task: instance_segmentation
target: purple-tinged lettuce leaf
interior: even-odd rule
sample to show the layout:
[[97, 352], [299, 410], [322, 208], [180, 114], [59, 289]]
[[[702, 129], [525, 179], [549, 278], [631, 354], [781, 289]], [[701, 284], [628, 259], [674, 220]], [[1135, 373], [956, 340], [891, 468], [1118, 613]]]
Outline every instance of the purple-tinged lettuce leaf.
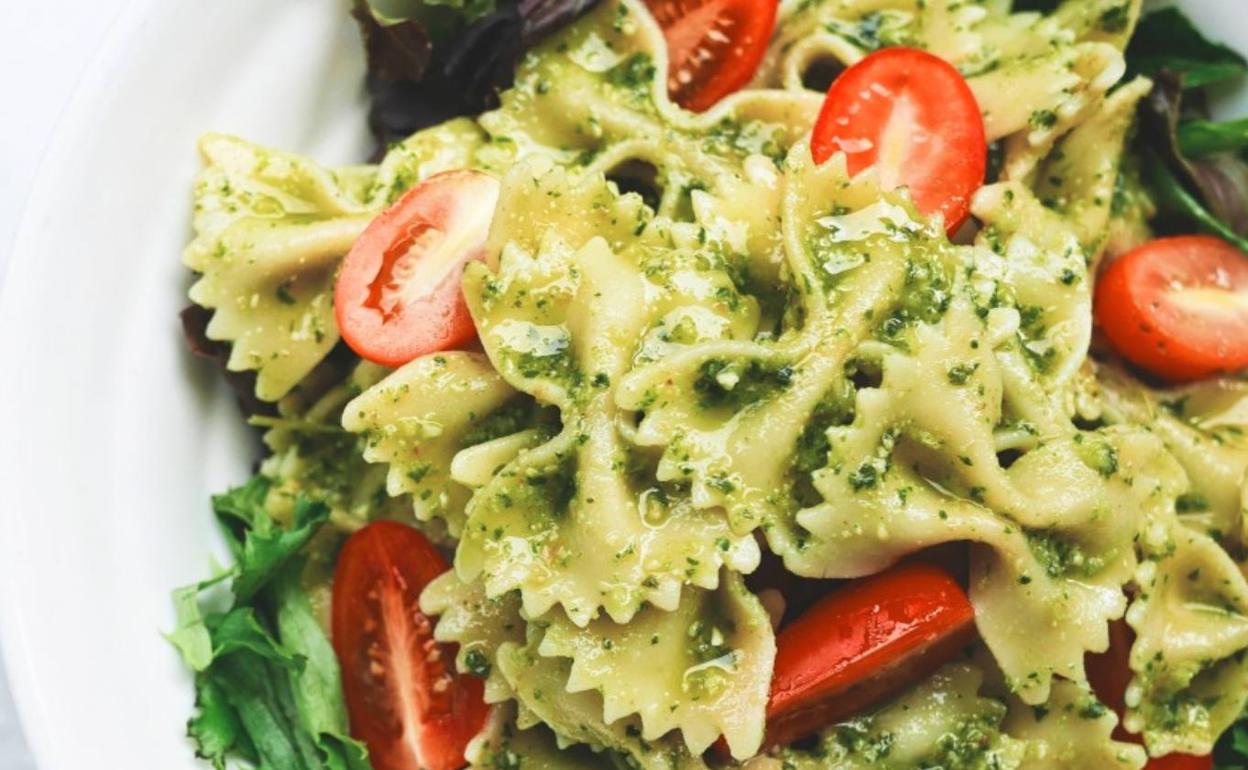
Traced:
[[371, 99], [368, 123], [383, 149], [417, 131], [458, 116], [474, 115], [497, 106], [498, 92], [511, 84], [520, 55], [547, 35], [574, 20], [593, 6], [597, 0], [524, 0], [502, 3], [493, 11], [477, 16], [469, 23], [453, 28], [442, 22], [436, 26], [431, 19], [444, 19], [445, 6], [424, 4], [425, 14], [394, 25], [384, 26], [363, 0], [357, 0], [354, 15], [360, 24], [369, 54], [367, 86]]
[[1165, 214], [1222, 237], [1248, 252], [1248, 164], [1236, 153], [1218, 153], [1199, 158], [1190, 158], [1183, 153], [1179, 141], [1180, 120], [1183, 113], [1183, 79], [1175, 73], [1163, 71], [1156, 75], [1154, 88], [1141, 108], [1146, 178]]

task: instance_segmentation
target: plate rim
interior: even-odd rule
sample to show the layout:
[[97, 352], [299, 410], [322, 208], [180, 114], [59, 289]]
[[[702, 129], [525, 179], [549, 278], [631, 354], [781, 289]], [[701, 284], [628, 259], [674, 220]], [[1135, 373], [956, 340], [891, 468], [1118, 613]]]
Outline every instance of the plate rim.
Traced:
[[[0, 290], [0, 320], [14, 313], [20, 286], [30, 283], [33, 242], [37, 236], [39, 215], [55, 204], [56, 180], [68, 172], [75, 147], [70, 140], [78, 127], [106, 100], [109, 77], [124, 64], [126, 48], [120, 41], [142, 21], [142, 10], [155, 5], [158, 0], [119, 0], [119, 6], [102, 35], [96, 52], [88, 58], [53, 127], [19, 213]], [[17, 724], [37, 769], [54, 770], [55, 736], [42, 685], [34, 673], [31, 641], [27, 636], [27, 615], [14, 579], [21, 559], [16, 556], [27, 536], [24, 518], [12, 503], [27, 496], [21, 478], [8, 479], [14, 491], [7, 506], [0, 506], [0, 530], [10, 535], [0, 538], [0, 663], [9, 682]], [[0, 423], [12, 425], [18, 401], [13, 378], [0, 378]], [[0, 324], [0, 357], [11, 347], [20, 331], [14, 324]], [[5, 458], [13, 451], [11, 442], [0, 442], [0, 458]]]

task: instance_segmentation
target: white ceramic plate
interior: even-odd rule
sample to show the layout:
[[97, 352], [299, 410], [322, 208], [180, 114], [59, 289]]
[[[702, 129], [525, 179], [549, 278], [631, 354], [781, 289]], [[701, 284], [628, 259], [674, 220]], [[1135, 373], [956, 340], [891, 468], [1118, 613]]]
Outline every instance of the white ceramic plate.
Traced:
[[[182, 734], [193, 701], [189, 678], [158, 631], [172, 626], [169, 590], [205, 576], [218, 543], [207, 502], [209, 494], [247, 477], [252, 449], [231, 399], [208, 370], [185, 354], [177, 321], [188, 278], [178, 259], [188, 234], [190, 180], [197, 167], [194, 139], [205, 130], [229, 131], [335, 163], [357, 161], [367, 152], [361, 95], [362, 56], [342, 0], [134, 0], [116, 25], [52, 145], [19, 234], [0, 312], [0, 605], [4, 618], [4, 649], [22, 717], [41, 770], [124, 767], [176, 770], [198, 767]], [[1203, 27], [1248, 51], [1248, 22], [1236, 0], [1184, 1]], [[1248, 115], [1247, 93], [1232, 108]]]

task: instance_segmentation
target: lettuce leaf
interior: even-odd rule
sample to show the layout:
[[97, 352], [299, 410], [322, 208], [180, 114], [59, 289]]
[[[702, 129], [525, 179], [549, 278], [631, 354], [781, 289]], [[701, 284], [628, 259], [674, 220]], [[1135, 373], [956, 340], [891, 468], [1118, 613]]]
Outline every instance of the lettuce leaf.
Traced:
[[1179, 148], [1186, 157], [1201, 158], [1222, 153], [1243, 151], [1248, 145], [1248, 118], [1224, 122], [1218, 122], [1203, 120], [1191, 120], [1181, 123], [1178, 128]]
[[1141, 135], [1144, 177], [1154, 195], [1164, 220], [1176, 225], [1179, 231], [1189, 231], [1192, 227], [1223, 238], [1243, 250], [1248, 251], [1248, 165], [1241, 156], [1233, 153], [1221, 153], [1192, 159], [1184, 154], [1179, 137], [1184, 94], [1182, 77], [1164, 70], [1156, 75], [1154, 88], [1141, 106]]
[[265, 508], [266, 497], [275, 482], [260, 473], [243, 485], [212, 497], [213, 508], [227, 536], [227, 540], [237, 563], [233, 571], [232, 590], [240, 602], [247, 602], [290, 559], [304, 547], [329, 517], [330, 509], [325, 503], [301, 498], [296, 501], [292, 522], [285, 527], [273, 519]]
[[327, 636], [316, 621], [308, 599], [299, 587], [297, 562], [264, 590], [262, 605], [275, 607], [270, 613], [259, 607], [236, 607], [223, 614], [206, 614], [202, 626], [208, 631], [212, 650], [210, 662], [196, 674], [196, 712], [188, 722], [188, 734], [195, 745], [197, 756], [208, 760], [217, 768], [224, 768], [233, 756], [272, 770], [370, 770], [365, 747], [350, 737], [338, 666]]
[[1224, 223], [1207, 210], [1198, 199], [1188, 191], [1171, 170], [1152, 151], [1144, 154], [1144, 172], [1145, 180], [1155, 197], [1163, 215], [1184, 221], [1202, 232], [1221, 237], [1248, 254], [1248, 240], [1241, 238]]
[[195, 683], [197, 712], [188, 723], [188, 732], [196, 745], [196, 756], [209, 761], [219, 770], [225, 767], [226, 761], [231, 752], [244, 759], [253, 762], [257, 759], [256, 750], [245, 730], [238, 713], [228, 701], [225, 689], [210, 676], [197, 676]]
[[369, 125], [383, 149], [415, 132], [457, 116], [478, 114], [497, 105], [497, 93], [511, 84], [517, 62], [525, 50], [590, 9], [598, 0], [526, 0], [497, 3], [493, 0], [384, 0], [386, 8], [378, 12], [383, 0], [356, 0], [353, 14], [359, 23], [368, 54], [367, 88], [370, 95]]
[[1216, 745], [1214, 751], [1214, 770], [1245, 770], [1248, 766], [1248, 716], [1245, 716], [1230, 729], [1224, 733]]
[[[326, 505], [301, 498], [295, 502], [292, 520], [284, 525], [272, 517], [264, 505], [274, 482], [259, 474], [245, 484], [213, 498], [213, 508], [224, 530], [237, 564], [215, 578], [177, 590], [174, 594], [177, 628], [167, 636], [195, 673], [196, 711], [188, 723], [188, 733], [200, 757], [223, 769], [233, 757], [269, 770], [370, 770], [365, 747], [350, 737], [337, 660], [300, 581], [309, 542], [324, 527], [330, 511]], [[216, 589], [229, 583], [231, 598], [224, 610], [207, 610]]]
[[1126, 51], [1128, 67], [1131, 74], [1154, 76], [1164, 70], [1180, 75], [1183, 88], [1191, 89], [1239, 77], [1248, 71], [1248, 60], [1233, 49], [1205, 38], [1190, 20], [1178, 8], [1168, 7], [1153, 12], [1142, 17]]

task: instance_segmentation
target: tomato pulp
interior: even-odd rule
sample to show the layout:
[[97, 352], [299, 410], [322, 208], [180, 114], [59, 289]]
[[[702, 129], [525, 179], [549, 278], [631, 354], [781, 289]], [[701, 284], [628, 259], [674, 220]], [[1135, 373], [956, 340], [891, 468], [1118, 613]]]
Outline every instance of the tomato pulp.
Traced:
[[777, 0], [646, 0], [647, 5], [664, 32], [669, 56], [668, 91], [673, 101], [689, 110], [699, 112], [707, 110], [724, 97], [749, 83], [763, 58], [775, 26], [778, 4]]
[[469, 741], [482, 729], [488, 712], [480, 679], [455, 672], [453, 648], [434, 641], [432, 620], [419, 610], [419, 594], [429, 582], [449, 568], [439, 552], [422, 533], [398, 522], [378, 521], [353, 534], [344, 545], [335, 571], [332, 605], [332, 641], [342, 672], [342, 682], [353, 736], [366, 743], [374, 770], [457, 770], [465, 765], [464, 753]]
[[953, 233], [968, 219], [972, 196], [983, 184], [987, 166], [987, 145], [982, 116], [973, 93], [959, 72], [944, 60], [920, 50], [905, 48], [888, 48], [871, 54], [843, 72], [829, 89], [811, 137], [813, 160], [822, 164], [838, 152], [844, 152], [851, 176], [873, 166], [885, 191], [905, 187], [921, 213], [942, 216], [948, 233]]
[[488, 175], [473, 171], [449, 171], [431, 177], [412, 188], [370, 223], [345, 258], [337, 281], [334, 300], [336, 320], [344, 341], [361, 357], [386, 366], [397, 367], [420, 356], [456, 347], [475, 339], [476, 332], [461, 289], [463, 265], [482, 256], [499, 193], [499, 183]]
[[1096, 286], [1095, 317], [1106, 337], [1127, 360], [1163, 378], [1174, 381], [1188, 381], [1248, 367], [1248, 256], [1223, 240], [1211, 236], [1197, 235], [1156, 239], [1120, 257], [1109, 266]]

